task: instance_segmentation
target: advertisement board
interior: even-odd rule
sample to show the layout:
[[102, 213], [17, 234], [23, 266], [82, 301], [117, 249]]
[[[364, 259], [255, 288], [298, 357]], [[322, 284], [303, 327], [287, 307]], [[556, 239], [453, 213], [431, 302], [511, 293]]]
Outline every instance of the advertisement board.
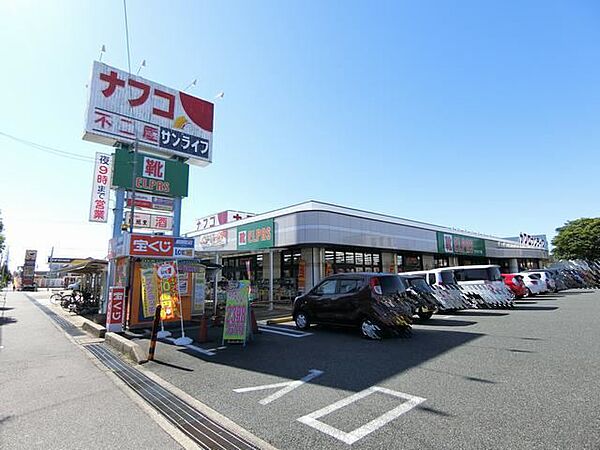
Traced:
[[111, 286], [109, 289], [108, 303], [107, 307], [106, 322], [106, 331], [113, 332], [121, 332], [123, 329], [124, 315], [125, 287]]
[[223, 230], [215, 232], [209, 233], [197, 237], [196, 240], [198, 250], [203, 250], [220, 249], [226, 246], [228, 242], [228, 230]]
[[137, 140], [138, 146], [169, 156], [176, 155], [187, 159], [190, 164], [205, 166], [212, 162], [212, 140], [214, 107], [212, 103], [156, 83], [96, 61], [93, 65], [91, 80], [89, 84], [89, 101], [87, 110], [86, 125], [83, 139], [112, 146], [117, 142], [132, 143]]
[[271, 248], [274, 244], [274, 219], [268, 219], [236, 227], [237, 228], [237, 250], [250, 250]]
[[203, 217], [197, 220], [197, 230], [200, 231], [228, 223], [234, 222], [236, 221], [255, 216], [254, 213], [241, 212], [241, 211], [226, 210], [215, 214]]
[[250, 280], [241, 280], [239, 281], [230, 281], [226, 291], [227, 297], [225, 311], [224, 328], [223, 341], [241, 341], [245, 343], [248, 331], [248, 307]]
[[449, 254], [479, 256], [485, 256], [486, 254], [485, 242], [483, 239], [468, 237], [450, 233], [437, 232], [438, 253]]
[[[173, 226], [173, 217], [164, 215], [145, 213], [134, 212], [134, 228], [140, 228], [167, 231], [171, 231]], [[125, 223], [129, 226], [131, 223], [131, 212], [125, 212]]]
[[[133, 181], [135, 181], [135, 189], [139, 191], [157, 194], [172, 197], [188, 197], [189, 166], [182, 162], [173, 160], [167, 160], [139, 153], [135, 154], [126, 149], [120, 148], [115, 150], [112, 181], [112, 188], [132, 189]], [[131, 180], [133, 175], [134, 156], [136, 157], [135, 164], [135, 180]]]
[[174, 202], [173, 198], [157, 196], [139, 192], [136, 191], [135, 196], [135, 202], [133, 200], [133, 192], [128, 191], [127, 194], [126, 206], [131, 207], [135, 203], [135, 207], [171, 212], [174, 208]]
[[180, 318], [180, 299], [177, 265], [177, 261], [167, 261], [153, 264], [153, 269], [157, 277], [158, 295], [161, 306], [161, 320], [170, 320]]
[[157, 281], [155, 272], [153, 267], [142, 267], [140, 272], [141, 278], [141, 289], [142, 299], [143, 317], [151, 317], [155, 314], [157, 302]]
[[174, 245], [173, 256], [176, 258], [194, 258], [194, 239], [188, 238], [174, 238]]
[[37, 250], [26, 250], [25, 255], [23, 268], [22, 272], [22, 276], [21, 287], [32, 287], [34, 284], [36, 259], [37, 257]]
[[106, 223], [108, 219], [110, 191], [110, 186], [112, 162], [112, 155], [97, 152], [95, 158], [95, 162], [91, 195], [89, 217], [89, 222], [101, 222]]
[[193, 275], [193, 290], [192, 307], [194, 314], [205, 314], [206, 290], [206, 273], [204, 268], [201, 268], [198, 272]]

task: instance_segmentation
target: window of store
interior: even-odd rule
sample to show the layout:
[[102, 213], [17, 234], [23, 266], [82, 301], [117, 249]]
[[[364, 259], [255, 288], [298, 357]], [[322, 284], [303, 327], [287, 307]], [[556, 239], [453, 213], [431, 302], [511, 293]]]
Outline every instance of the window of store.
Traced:
[[333, 273], [358, 272], [381, 272], [381, 254], [347, 249], [325, 249], [325, 258], [326, 268]]
[[258, 280], [262, 280], [263, 276], [263, 254], [258, 255], [253, 255], [237, 257], [224, 258], [222, 262], [223, 266], [222, 275], [229, 280], [235, 280], [248, 279], [249, 276], [248, 271], [248, 264], [251, 272], [250, 279], [253, 281]]
[[434, 258], [434, 268], [438, 268], [449, 267], [449, 259], [447, 256], [439, 255], [435, 255]]
[[412, 253], [403, 253], [397, 254], [398, 268], [398, 272], [403, 272], [418, 271], [423, 269], [422, 261], [422, 257], [420, 254]]

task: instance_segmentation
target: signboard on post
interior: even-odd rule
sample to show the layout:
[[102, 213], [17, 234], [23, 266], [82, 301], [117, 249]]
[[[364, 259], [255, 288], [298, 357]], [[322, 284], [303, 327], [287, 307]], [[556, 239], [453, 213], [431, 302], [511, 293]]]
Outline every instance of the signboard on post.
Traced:
[[109, 289], [108, 301], [106, 319], [106, 330], [109, 332], [121, 332], [123, 329], [124, 315], [125, 287], [111, 286]]
[[141, 269], [141, 284], [142, 304], [144, 317], [152, 317], [155, 313], [157, 303], [158, 305], [157, 296], [157, 282], [155, 272], [152, 267], [145, 267]]
[[478, 256], [485, 256], [486, 254], [485, 241], [482, 239], [469, 237], [448, 233], [437, 232], [438, 253], [447, 254]]
[[237, 250], [251, 250], [271, 248], [274, 244], [274, 223], [273, 218], [239, 226], [237, 228]]
[[242, 280], [229, 282], [227, 289], [227, 297], [225, 311], [224, 327], [223, 342], [230, 341], [241, 342], [245, 344], [248, 333], [248, 322], [249, 294], [250, 280]]
[[[173, 217], [171, 216], [134, 212], [134, 228], [141, 228], [158, 230], [171, 231], [173, 226]], [[125, 212], [125, 223], [129, 226], [131, 223], [131, 212]]]
[[[158, 196], [137, 192], [135, 194], [135, 208], [144, 208], [165, 211], [169, 211], [169, 212], [174, 210], [174, 200], [171, 198]], [[133, 192], [127, 192], [127, 199], [126, 206], [130, 207], [134, 204], [133, 197]]]
[[37, 250], [26, 250], [25, 255], [23, 268], [22, 275], [22, 287], [31, 287], [34, 285], [35, 273], [35, 267], [37, 255]]
[[[189, 166], [179, 161], [168, 160], [137, 153], [135, 164], [136, 168], [135, 180], [135, 187], [137, 191], [152, 193], [172, 197], [186, 197], [188, 192]], [[134, 153], [122, 148], [116, 150], [115, 154], [112, 184], [114, 188], [132, 189], [132, 169], [134, 162]]]
[[95, 164], [90, 205], [89, 222], [101, 222], [106, 223], [108, 219], [110, 188], [112, 155], [96, 152]]
[[117, 142], [132, 143], [137, 140], [138, 146], [169, 156], [176, 155], [187, 159], [190, 164], [205, 166], [212, 162], [212, 140], [214, 107], [212, 103], [131, 74], [99, 62], [94, 62], [89, 90], [89, 101], [84, 139], [113, 146]]

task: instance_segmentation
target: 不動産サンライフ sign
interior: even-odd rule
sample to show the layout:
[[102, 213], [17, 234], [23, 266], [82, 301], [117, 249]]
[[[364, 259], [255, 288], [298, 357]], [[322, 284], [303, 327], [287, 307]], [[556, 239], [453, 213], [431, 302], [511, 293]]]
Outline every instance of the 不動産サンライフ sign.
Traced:
[[[144, 154], [137, 153], [135, 164], [136, 173], [135, 178], [135, 189], [139, 191], [148, 192], [173, 197], [186, 197], [188, 192], [189, 166], [179, 161], [167, 160]], [[117, 149], [115, 153], [112, 186], [119, 188], [132, 189], [132, 170], [134, 159], [134, 153], [124, 149]]]
[[271, 248], [274, 244], [274, 223], [273, 219], [268, 219], [244, 225], [238, 226], [237, 229], [237, 249], [249, 250]]
[[204, 166], [212, 162], [212, 141], [214, 106], [212, 103], [109, 66], [99, 62], [94, 62], [91, 81], [84, 139], [113, 146], [116, 142], [131, 143], [137, 141], [138, 147], [151, 149], [169, 156], [175, 155], [187, 158], [190, 164]]
[[469, 237], [448, 233], [437, 232], [437, 236], [438, 252], [444, 254], [470, 255], [475, 256], [485, 256], [486, 254], [485, 241], [482, 239]]

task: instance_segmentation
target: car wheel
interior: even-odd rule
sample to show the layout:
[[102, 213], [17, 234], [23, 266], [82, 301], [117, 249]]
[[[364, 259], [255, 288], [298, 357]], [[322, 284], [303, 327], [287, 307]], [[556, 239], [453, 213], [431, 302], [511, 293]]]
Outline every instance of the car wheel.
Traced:
[[310, 326], [311, 325], [310, 320], [308, 316], [305, 312], [298, 312], [295, 317], [295, 321], [296, 327], [300, 330], [307, 330]]
[[427, 320], [431, 318], [433, 314], [433, 311], [423, 312], [425, 311], [421, 311], [417, 313], [418, 317], [422, 320]]
[[524, 296], [524, 298], [527, 298], [532, 296], [532, 293], [530, 289], [528, 288], [526, 288], [526, 292]]
[[361, 323], [361, 333], [364, 338], [374, 340], [382, 340], [382, 335], [380, 327], [375, 324], [369, 319], [363, 319]]

